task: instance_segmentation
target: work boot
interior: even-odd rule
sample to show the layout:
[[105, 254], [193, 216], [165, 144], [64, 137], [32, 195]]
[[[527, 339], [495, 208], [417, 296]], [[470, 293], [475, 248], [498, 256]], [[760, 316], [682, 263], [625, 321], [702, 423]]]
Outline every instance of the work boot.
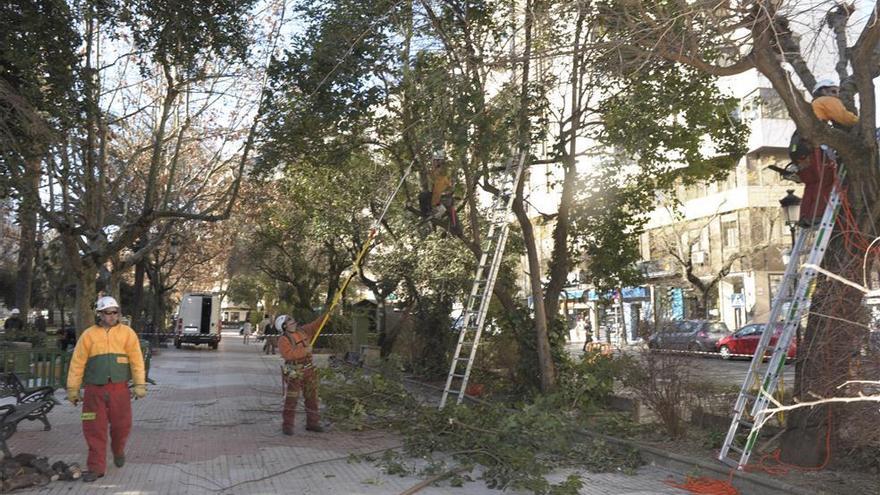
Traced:
[[314, 425], [316, 426], [307, 426], [305, 430], [318, 433], [322, 433], [326, 430], [323, 427], [319, 425]]
[[120, 468], [124, 466], [125, 462], [125, 458], [124, 454], [119, 456], [114, 456], [114, 462], [115, 466]]
[[82, 473], [82, 481], [85, 482], [93, 482], [100, 478], [101, 478], [105, 475], [101, 473], [101, 474], [90, 471], [86, 471]]
[[294, 431], [293, 428], [283, 428], [282, 431], [284, 435], [290, 436], [294, 435]]

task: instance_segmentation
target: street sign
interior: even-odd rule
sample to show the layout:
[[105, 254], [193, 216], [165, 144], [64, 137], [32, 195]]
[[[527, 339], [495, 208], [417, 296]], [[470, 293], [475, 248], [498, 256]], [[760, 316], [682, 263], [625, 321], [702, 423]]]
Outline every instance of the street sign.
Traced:
[[743, 293], [733, 293], [731, 296], [731, 306], [734, 308], [745, 308], [745, 297]]

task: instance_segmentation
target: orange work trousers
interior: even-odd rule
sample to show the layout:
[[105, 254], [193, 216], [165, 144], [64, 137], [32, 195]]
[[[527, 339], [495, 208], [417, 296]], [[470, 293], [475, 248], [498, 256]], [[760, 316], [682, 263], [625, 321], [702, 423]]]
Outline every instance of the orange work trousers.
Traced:
[[312, 365], [299, 371], [297, 377], [283, 377], [286, 382], [286, 395], [283, 410], [282, 421], [282, 429], [285, 431], [293, 431], [295, 413], [300, 393], [304, 396], [307, 427], [315, 427], [319, 426], [320, 420], [318, 405], [317, 387], [318, 383], [316, 370]]
[[126, 442], [132, 427], [132, 413], [130, 393], [126, 382], [120, 382], [103, 385], [86, 385], [83, 401], [82, 418], [83, 433], [88, 446], [88, 457], [87, 464], [88, 470], [98, 474], [104, 474], [106, 469], [106, 456], [108, 433], [108, 425], [111, 442], [111, 449], [115, 457], [124, 455]]

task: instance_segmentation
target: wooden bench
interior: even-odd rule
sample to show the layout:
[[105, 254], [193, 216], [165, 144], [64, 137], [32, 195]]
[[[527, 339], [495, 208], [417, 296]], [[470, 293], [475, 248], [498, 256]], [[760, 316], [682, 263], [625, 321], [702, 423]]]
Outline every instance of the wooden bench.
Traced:
[[7, 458], [13, 457], [7, 446], [6, 441], [16, 432], [18, 423], [24, 420], [34, 421], [39, 419], [44, 425], [44, 431], [50, 430], [51, 426], [48, 420], [47, 415], [55, 405], [54, 391], [53, 387], [42, 387], [31, 389], [26, 388], [16, 374], [8, 372], [0, 374], [0, 398], [15, 398], [16, 404], [8, 404], [0, 406], [0, 449]]

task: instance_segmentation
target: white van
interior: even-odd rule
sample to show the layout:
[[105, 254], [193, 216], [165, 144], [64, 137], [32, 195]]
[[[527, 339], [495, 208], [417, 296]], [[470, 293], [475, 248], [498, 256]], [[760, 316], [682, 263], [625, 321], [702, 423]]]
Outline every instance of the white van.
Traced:
[[220, 298], [217, 294], [207, 293], [186, 292], [182, 296], [175, 321], [174, 338], [174, 346], [179, 349], [183, 343], [206, 344], [216, 350], [221, 338], [220, 313]]

